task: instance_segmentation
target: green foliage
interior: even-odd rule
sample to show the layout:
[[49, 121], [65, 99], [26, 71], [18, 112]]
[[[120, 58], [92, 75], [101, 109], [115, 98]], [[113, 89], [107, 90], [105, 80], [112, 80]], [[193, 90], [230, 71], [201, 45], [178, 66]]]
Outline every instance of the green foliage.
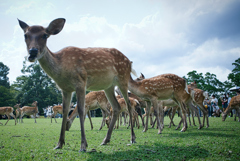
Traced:
[[[0, 126], [1, 133], [0, 146], [0, 160], [108, 160], [181, 160], [240, 160], [240, 149], [239, 144], [240, 140], [239, 136], [240, 130], [240, 123], [232, 120], [234, 118], [227, 118], [225, 122], [221, 122], [221, 118], [210, 117], [210, 127], [198, 130], [196, 126], [189, 126], [186, 132], [178, 132], [181, 130], [175, 130], [175, 127], [169, 128], [166, 126], [170, 123], [169, 118], [165, 118], [164, 121], [165, 126], [162, 134], [158, 135], [156, 129], [151, 128], [146, 132], [142, 132], [142, 126], [140, 129], [134, 128], [136, 136], [136, 144], [130, 144], [130, 130], [126, 126], [122, 126], [118, 129], [113, 130], [111, 140], [109, 144], [104, 146], [100, 145], [106, 135], [108, 130], [105, 125], [101, 131], [97, 130], [100, 126], [102, 118], [92, 118], [94, 129], [90, 130], [90, 125], [87, 118], [85, 122], [85, 129], [88, 146], [86, 153], [79, 153], [81, 142], [81, 134], [79, 130], [80, 124], [78, 118], [74, 121], [70, 131], [65, 133], [65, 144], [63, 148], [64, 149], [54, 150], [53, 149], [57, 144], [61, 127], [61, 120], [56, 123], [50, 123], [50, 119], [38, 119], [36, 124], [33, 119], [25, 119], [23, 124], [14, 125], [14, 119], [10, 120], [7, 126]], [[174, 119], [175, 125], [181, 120], [176, 115]], [[96, 149], [96, 152], [89, 152], [93, 149]], [[7, 120], [1, 120], [2, 124]]]
[[16, 81], [12, 86], [14, 91], [16, 91], [16, 95], [15, 96], [17, 101], [23, 105], [28, 105], [35, 101], [38, 101], [38, 106], [40, 114], [44, 114], [42, 108], [44, 108], [50, 105], [57, 104], [62, 102], [61, 92], [57, 89], [55, 84], [46, 74], [41, 68], [40, 65], [35, 63], [30, 65], [31, 66], [26, 66], [25, 61], [24, 63], [22, 73], [26, 75], [18, 77]]
[[9, 78], [7, 76], [9, 73], [9, 67], [8, 67], [1, 62], [0, 63], [0, 86], [5, 86], [3, 87], [9, 88], [10, 87], [9, 82]]
[[1, 62], [0, 63], [0, 107], [7, 106], [13, 106], [15, 103], [15, 99], [13, 98], [13, 94], [11, 92], [9, 82], [9, 78], [7, 76], [9, 73], [9, 68]]
[[235, 66], [233, 70], [231, 71], [233, 72], [228, 75], [228, 79], [232, 81], [230, 82], [233, 82], [235, 86], [240, 86], [240, 59], [239, 57], [236, 61], [235, 59], [235, 62], [231, 64]]

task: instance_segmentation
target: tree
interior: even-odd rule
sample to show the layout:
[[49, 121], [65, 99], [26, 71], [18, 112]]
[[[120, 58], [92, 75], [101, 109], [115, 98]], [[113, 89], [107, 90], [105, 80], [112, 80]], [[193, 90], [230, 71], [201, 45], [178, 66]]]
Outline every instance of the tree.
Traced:
[[231, 64], [235, 66], [233, 70], [231, 71], [233, 72], [228, 75], [228, 80], [229, 80], [236, 86], [240, 86], [240, 59], [239, 57], [236, 61], [235, 59], [235, 62]]
[[9, 78], [7, 76], [9, 73], [9, 67], [8, 67], [1, 62], [0, 63], [0, 86], [5, 86], [3, 87], [9, 88], [10, 86], [9, 82]]
[[38, 106], [40, 114], [44, 113], [42, 108], [44, 108], [50, 105], [57, 104], [61, 102], [62, 102], [61, 91], [55, 87], [57, 86], [56, 85], [47, 75], [41, 68], [39, 64], [35, 63], [28, 66], [26, 66], [26, 62], [24, 62], [23, 65], [22, 73], [26, 75], [18, 77], [16, 82], [12, 85], [17, 94], [16, 95], [16, 99], [23, 105], [30, 105], [33, 101], [38, 101]]
[[1, 62], [0, 63], [0, 107], [5, 106], [13, 106], [15, 103], [15, 101], [12, 94], [10, 90], [10, 86], [9, 79], [7, 76], [9, 73], [9, 67], [8, 67]]

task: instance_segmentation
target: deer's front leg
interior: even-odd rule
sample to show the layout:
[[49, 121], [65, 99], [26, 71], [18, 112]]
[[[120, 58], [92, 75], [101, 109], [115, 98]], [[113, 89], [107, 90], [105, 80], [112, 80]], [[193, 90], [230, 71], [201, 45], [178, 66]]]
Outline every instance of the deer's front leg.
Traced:
[[61, 130], [60, 135], [59, 141], [57, 145], [54, 149], [61, 149], [63, 145], [64, 143], [65, 145], [65, 138], [66, 124], [68, 115], [69, 107], [71, 99], [72, 94], [71, 92], [67, 92], [63, 91], [63, 117]]
[[111, 120], [108, 131], [106, 136], [101, 144], [101, 145], [105, 145], [109, 142], [110, 142], [111, 135], [114, 127], [117, 120], [117, 118], [119, 115], [120, 110], [121, 108], [115, 96], [114, 91], [114, 86], [110, 87], [110, 88], [105, 90], [105, 93], [113, 109], [112, 117]]
[[77, 103], [77, 107], [80, 120], [81, 136], [81, 146], [79, 152], [86, 152], [86, 149], [88, 146], [85, 134], [84, 122], [85, 118], [84, 115], [85, 117], [85, 106], [84, 108], [85, 102], [85, 87], [81, 88], [80, 87], [76, 89]]
[[148, 101], [147, 103], [146, 112], [146, 117], [147, 115], [146, 120], [145, 127], [143, 131], [144, 132], [146, 132], [148, 129], [148, 123], [150, 110], [151, 106], [151, 102]]

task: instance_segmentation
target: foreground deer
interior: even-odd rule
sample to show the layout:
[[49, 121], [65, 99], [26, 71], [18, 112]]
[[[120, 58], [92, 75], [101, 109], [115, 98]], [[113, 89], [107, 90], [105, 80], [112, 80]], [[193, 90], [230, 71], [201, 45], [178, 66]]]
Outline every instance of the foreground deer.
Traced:
[[8, 122], [10, 118], [11, 115], [15, 120], [15, 126], [16, 124], [16, 119], [13, 113], [13, 108], [11, 107], [0, 107], [0, 115], [7, 115], [8, 119], [6, 123], [5, 122], [5, 126]]
[[[106, 96], [105, 95], [104, 91], [95, 91], [88, 93], [85, 97], [85, 109], [84, 118], [86, 118], [86, 115], [87, 113], [90, 121], [91, 127], [92, 130], [93, 128], [92, 122], [91, 120], [90, 111], [93, 110], [100, 108], [102, 110], [103, 118], [101, 126], [99, 130], [101, 130], [104, 125], [106, 115], [109, 115], [109, 111], [110, 112], [108, 108], [109, 104]], [[74, 120], [78, 114], [77, 107], [77, 105], [67, 121], [66, 131], [67, 130], [68, 132]]]
[[25, 115], [29, 115], [27, 116], [33, 115], [35, 120], [35, 123], [37, 123], [36, 120], [36, 116], [38, 113], [37, 101], [33, 102], [32, 105], [34, 107], [25, 106], [21, 108], [21, 114], [20, 118], [22, 123], [23, 123], [23, 119], [21, 118]]
[[[158, 106], [158, 100], [165, 100], [170, 98], [174, 100], [181, 108], [181, 110], [186, 111], [184, 103], [183, 105], [183, 100], [182, 96], [184, 91], [188, 93], [187, 85], [185, 79], [173, 74], [164, 74], [158, 76], [146, 79], [145, 79], [144, 75], [140, 75], [142, 76], [136, 80], [133, 80], [131, 76], [130, 79], [129, 84], [128, 86], [130, 91], [140, 97], [144, 100], [147, 101], [147, 111], [146, 109], [147, 116], [147, 120], [146, 120], [144, 132], [147, 131], [148, 127], [149, 109], [150, 111], [151, 104], [156, 112], [157, 122], [159, 130], [158, 131], [159, 135], [162, 131], [163, 126], [163, 116], [161, 118], [161, 123], [160, 125], [159, 114], [163, 115], [163, 109], [162, 108], [160, 112]], [[185, 115], [183, 116], [184, 120], [184, 125], [181, 131], [186, 131], [187, 127], [186, 122]]]
[[[65, 142], [65, 134], [68, 110], [72, 96], [72, 92], [76, 90], [77, 103], [77, 107], [80, 118], [81, 136], [81, 146], [80, 151], [86, 151], [87, 145], [84, 126], [84, 112], [85, 96], [86, 90], [96, 91], [100, 90], [104, 90], [106, 95], [114, 110], [113, 118], [106, 136], [101, 144], [104, 145], [111, 141], [110, 140], [114, 125], [121, 109], [114, 95], [114, 87], [118, 86], [124, 98], [128, 105], [129, 112], [131, 108], [128, 99], [127, 92], [131, 69], [131, 62], [126, 56], [116, 49], [112, 48], [88, 48], [66, 47], [56, 53], [51, 52], [46, 45], [49, 36], [58, 34], [62, 29], [65, 23], [65, 19], [60, 18], [52, 21], [47, 28], [40, 26], [29, 26], [24, 22], [19, 20], [19, 25], [23, 30], [26, 44], [29, 55], [28, 60], [31, 62], [38, 60], [43, 69], [56, 83], [62, 90], [63, 100], [63, 117], [61, 131], [59, 141], [55, 149], [63, 148], [62, 147]], [[135, 134], [131, 123], [131, 142], [135, 143]], [[132, 115], [130, 115], [130, 120], [132, 120]]]
[[229, 113], [234, 109], [236, 110], [235, 120], [236, 122], [236, 117], [238, 113], [239, 120], [238, 120], [240, 123], [240, 95], [238, 95], [233, 97], [232, 97], [228, 106], [226, 110], [222, 112], [222, 121], [225, 121], [226, 118]]

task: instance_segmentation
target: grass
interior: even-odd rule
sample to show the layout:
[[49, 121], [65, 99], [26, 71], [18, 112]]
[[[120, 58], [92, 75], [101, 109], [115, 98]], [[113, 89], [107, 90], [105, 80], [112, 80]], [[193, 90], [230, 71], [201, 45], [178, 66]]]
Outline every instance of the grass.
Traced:
[[[240, 160], [240, 123], [232, 120], [234, 118], [227, 118], [225, 122], [221, 122], [221, 118], [216, 118], [210, 117], [210, 127], [199, 130], [198, 131], [197, 126], [190, 126], [185, 133], [178, 132], [181, 130], [175, 130], [175, 127], [170, 128], [166, 127], [169, 123], [169, 119], [165, 117], [165, 127], [162, 134], [158, 135], [156, 129], [150, 129], [145, 133], [142, 132], [142, 128], [138, 129], [135, 128], [136, 140], [137, 144], [130, 144], [130, 130], [124, 126], [120, 126], [120, 129], [114, 130], [109, 144], [104, 146], [99, 146], [106, 135], [107, 131], [106, 125], [101, 131], [97, 130], [100, 126], [101, 118], [92, 118], [94, 129], [91, 131], [89, 121], [87, 118], [85, 123], [86, 135], [88, 143], [88, 148], [86, 153], [79, 153], [81, 140], [79, 119], [75, 120], [69, 132], [66, 132], [65, 141], [65, 146], [59, 150], [52, 150], [57, 144], [60, 132], [61, 124], [61, 119], [57, 119], [58, 123], [50, 123], [50, 119], [37, 119], [37, 124], [34, 123], [34, 119], [24, 119], [24, 123], [15, 125], [13, 120], [10, 120], [6, 126], [0, 125], [0, 161], [11, 160], [84, 160], [165, 160], [236, 160]], [[178, 123], [180, 119], [176, 116], [173, 122]], [[97, 152], [88, 152], [95, 148]], [[7, 120], [0, 120], [4, 124]]]

